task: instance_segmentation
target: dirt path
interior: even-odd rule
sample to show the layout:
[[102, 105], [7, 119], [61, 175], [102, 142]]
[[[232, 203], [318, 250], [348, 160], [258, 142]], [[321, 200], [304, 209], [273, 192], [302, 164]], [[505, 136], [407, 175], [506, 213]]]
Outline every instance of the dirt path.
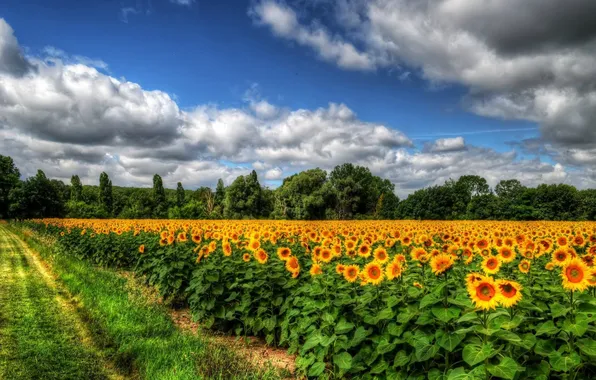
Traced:
[[78, 314], [72, 297], [56, 281], [48, 268], [28, 246], [4, 226], [0, 224], [0, 379], [124, 379], [110, 362], [95, 345], [91, 333]]

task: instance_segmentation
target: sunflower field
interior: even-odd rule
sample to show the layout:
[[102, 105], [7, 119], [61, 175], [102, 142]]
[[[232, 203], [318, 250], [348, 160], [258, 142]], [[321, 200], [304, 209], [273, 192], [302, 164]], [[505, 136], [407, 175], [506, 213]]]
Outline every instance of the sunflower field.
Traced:
[[189, 305], [194, 317], [204, 326], [239, 336], [262, 336], [270, 345], [281, 346], [297, 356], [298, 375], [311, 378], [470, 379], [545, 379], [552, 378], [581, 379], [596, 378], [596, 223], [580, 222], [371, 221], [345, 222], [110, 220], [108, 220], [49, 219], [23, 222], [30, 229], [55, 236], [61, 254], [70, 254], [102, 265], [132, 270], [158, 289], [164, 298]]

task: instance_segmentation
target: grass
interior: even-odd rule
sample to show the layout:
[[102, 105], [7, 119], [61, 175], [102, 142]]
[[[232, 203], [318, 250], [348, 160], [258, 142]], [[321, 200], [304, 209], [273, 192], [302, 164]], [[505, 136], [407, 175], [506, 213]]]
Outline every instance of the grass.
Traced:
[[27, 257], [25, 250], [12, 234], [7, 234], [0, 225], [0, 379], [103, 379], [108, 377], [99, 364], [98, 359], [92, 347], [81, 343], [82, 338], [76, 328], [77, 324], [76, 317], [64, 311], [61, 306], [58, 291], [48, 286], [42, 274], [33, 267]]
[[[51, 263], [53, 270], [70, 294], [74, 295], [78, 301], [78, 312], [91, 331], [97, 345], [101, 347], [102, 356], [115, 365], [126, 377], [151, 379], [178, 380], [203, 378], [208, 379], [276, 379], [279, 375], [272, 369], [261, 369], [241, 359], [230, 349], [210, 342], [202, 337], [181, 331], [176, 328], [163, 305], [150, 304], [144, 299], [130, 294], [127, 290], [126, 280], [112, 270], [99, 268], [70, 256], [55, 252], [53, 246], [13, 230], [46, 260]], [[72, 369], [73, 373], [85, 369], [94, 376], [85, 375], [76, 377], [90, 379], [101, 372], [90, 363], [86, 364], [84, 352], [78, 353], [72, 346], [65, 346], [63, 356], [79, 355], [82, 359], [72, 360], [80, 365]], [[5, 227], [0, 226], [4, 237], [7, 233]], [[43, 378], [70, 378], [47, 376]], [[65, 341], [61, 338], [57, 341]]]

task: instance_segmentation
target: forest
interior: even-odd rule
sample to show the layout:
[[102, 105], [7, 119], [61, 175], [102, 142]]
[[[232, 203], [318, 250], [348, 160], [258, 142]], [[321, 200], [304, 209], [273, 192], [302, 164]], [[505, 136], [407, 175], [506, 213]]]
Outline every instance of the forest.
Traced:
[[186, 190], [179, 181], [176, 189], [164, 189], [162, 178], [156, 173], [153, 178], [153, 186], [145, 188], [113, 186], [108, 174], [101, 173], [98, 185], [83, 185], [78, 175], [73, 175], [69, 184], [49, 178], [40, 170], [33, 176], [22, 181], [20, 172], [11, 157], [0, 155], [0, 219], [17, 219], [51, 217], [144, 219], [154, 218], [171, 219], [276, 219], [299, 220], [400, 219], [438, 220], [596, 220], [596, 189], [579, 190], [568, 184], [542, 184], [536, 187], [526, 187], [517, 179], [502, 180], [492, 189], [484, 178], [476, 175], [468, 175], [446, 181], [443, 185], [431, 186], [415, 191], [402, 201], [396, 196], [394, 186], [389, 180], [373, 175], [368, 168], [347, 163], [335, 167], [330, 173], [318, 168], [302, 171], [284, 179], [282, 184], [276, 189], [261, 186], [256, 171], [238, 177], [227, 187], [220, 178], [215, 189], [201, 187], [195, 190]]

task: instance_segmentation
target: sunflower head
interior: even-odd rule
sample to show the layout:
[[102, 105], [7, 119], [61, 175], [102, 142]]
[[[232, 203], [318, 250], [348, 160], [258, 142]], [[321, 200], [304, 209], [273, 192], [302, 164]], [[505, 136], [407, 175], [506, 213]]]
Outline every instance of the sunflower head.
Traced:
[[288, 258], [285, 264], [286, 269], [290, 272], [293, 273], [300, 270], [300, 265], [298, 260], [295, 256], [291, 256], [293, 257]]
[[139, 246], [139, 253], [144, 254], [145, 250], [145, 246], [143, 244]]
[[520, 272], [526, 274], [530, 271], [531, 263], [529, 260], [525, 259], [521, 261], [518, 267]]
[[374, 261], [367, 264], [364, 268], [362, 272], [364, 275], [366, 282], [371, 284], [376, 285], [380, 284], [383, 280], [384, 274], [381, 265]]
[[586, 289], [589, 285], [589, 280], [591, 276], [591, 272], [589, 268], [581, 259], [577, 258], [573, 258], [566, 263], [562, 268], [561, 276], [562, 278], [562, 284], [565, 289], [573, 291], [582, 291]]
[[501, 295], [498, 289], [498, 285], [491, 277], [486, 277], [481, 280], [476, 282], [469, 290], [469, 294], [476, 307], [486, 310], [495, 309], [501, 299]]
[[504, 280], [498, 280], [497, 284], [500, 294], [500, 304], [504, 307], [511, 307], [517, 304], [522, 298], [522, 292], [521, 294], [522, 287], [520, 284], [514, 281]]
[[279, 249], [278, 247], [277, 253], [278, 257], [283, 261], [285, 261], [289, 259], [292, 253], [291, 249], [286, 247], [280, 247]]
[[322, 272], [322, 267], [318, 264], [314, 263], [316, 264], [313, 264], [309, 272], [312, 276], [315, 276], [320, 275], [324, 272]]
[[360, 272], [360, 268], [356, 265], [349, 265], [347, 266], [346, 266], [343, 272], [343, 275], [345, 279], [349, 282], [354, 282], [358, 279]]
[[496, 256], [488, 256], [483, 260], [482, 264], [482, 268], [485, 273], [490, 274], [494, 274], [499, 272], [501, 266], [501, 262], [499, 258]]
[[380, 263], [384, 263], [388, 261], [389, 257], [387, 252], [385, 248], [381, 247], [379, 247], [375, 249], [373, 255], [375, 260]]
[[452, 255], [448, 254], [439, 254], [432, 257], [430, 263], [432, 270], [435, 275], [439, 275], [443, 273], [452, 268], [455, 261]]

